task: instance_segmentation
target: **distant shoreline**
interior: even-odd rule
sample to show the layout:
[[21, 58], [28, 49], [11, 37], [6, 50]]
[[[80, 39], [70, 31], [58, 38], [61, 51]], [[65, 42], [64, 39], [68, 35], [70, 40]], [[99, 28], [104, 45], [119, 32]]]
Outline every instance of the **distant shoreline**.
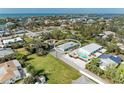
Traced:
[[[40, 16], [38, 17], [43, 16], [58, 16], [71, 15], [90, 15], [90, 14], [84, 13], [85, 14], [82, 13], [77, 14], [79, 13], [76, 14], [75, 12], [74, 14], [70, 13], [46, 13], [48, 14], [44, 13], [38, 13], [40, 14], [36, 13], [31, 13], [25, 14], [27, 13], [23, 14], [23, 13], [18, 14], [20, 13], [16, 14], [0, 14], [0, 19], [3, 18], [12, 18], [25, 17], [31, 17], [36, 16], [36, 17]], [[119, 15], [124, 15], [122, 14], [96, 14], [98, 13], [94, 14], [91, 13], [91, 16], [92, 15], [96, 15], [100, 17], [100, 16], [103, 17], [113, 17]]]

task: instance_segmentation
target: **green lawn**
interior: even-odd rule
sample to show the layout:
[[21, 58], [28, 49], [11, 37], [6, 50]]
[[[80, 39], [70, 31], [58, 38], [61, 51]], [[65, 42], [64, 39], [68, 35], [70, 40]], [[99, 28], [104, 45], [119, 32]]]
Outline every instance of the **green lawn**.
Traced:
[[122, 64], [118, 67], [119, 71], [120, 69], [121, 71], [124, 75], [124, 64]]
[[24, 84], [23, 81], [25, 79], [23, 79], [16, 81], [15, 84]]
[[38, 56], [35, 54], [29, 56], [30, 60], [28, 62], [32, 64], [35, 68], [37, 70], [44, 70], [46, 74], [47, 72], [48, 76], [48, 80], [49, 78], [48, 83], [51, 84], [62, 84], [71, 83], [71, 81], [76, 79], [81, 76], [81, 74], [73, 68], [61, 61], [57, 59], [51, 55], [49, 54], [46, 56]]
[[28, 43], [32, 42], [34, 40], [32, 38], [26, 37], [23, 39]]
[[28, 51], [26, 50], [24, 49], [26, 48], [20, 48], [15, 51], [19, 52], [20, 54], [27, 55], [28, 55]]

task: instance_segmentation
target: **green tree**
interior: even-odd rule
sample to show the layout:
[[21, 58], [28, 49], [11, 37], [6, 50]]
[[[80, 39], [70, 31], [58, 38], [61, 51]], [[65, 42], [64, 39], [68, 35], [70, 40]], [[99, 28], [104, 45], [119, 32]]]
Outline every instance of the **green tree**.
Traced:
[[33, 76], [30, 76], [24, 79], [24, 84], [34, 84], [35, 82], [35, 80]]

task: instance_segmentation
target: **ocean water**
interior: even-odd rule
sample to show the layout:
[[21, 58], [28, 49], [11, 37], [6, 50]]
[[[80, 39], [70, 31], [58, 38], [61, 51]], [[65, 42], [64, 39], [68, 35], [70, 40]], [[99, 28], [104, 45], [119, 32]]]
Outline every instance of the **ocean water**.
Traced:
[[[41, 13], [43, 14], [0, 14], [0, 18], [15, 18], [26, 17], [39, 16], [56, 16], [69, 15], [73, 15], [71, 14], [66, 14], [58, 13], [54, 14], [56, 13], [50, 14], [45, 14]], [[118, 14], [94, 14], [98, 16], [97, 17], [112, 18], [110, 17], [118, 16]]]
[[26, 17], [39, 16], [56, 16], [67, 15], [65, 14], [0, 14], [0, 18], [13, 18]]

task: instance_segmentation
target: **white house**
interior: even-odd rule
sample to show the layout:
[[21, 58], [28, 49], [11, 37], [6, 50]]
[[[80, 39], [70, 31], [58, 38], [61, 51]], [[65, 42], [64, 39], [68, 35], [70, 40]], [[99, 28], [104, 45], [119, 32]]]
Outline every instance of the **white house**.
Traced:
[[82, 47], [77, 50], [77, 53], [79, 57], [80, 58], [86, 61], [90, 61], [90, 59], [98, 57], [104, 52], [107, 51], [103, 48], [104, 47], [95, 43], [92, 43], [87, 45], [83, 47]]
[[4, 46], [11, 46], [12, 43], [19, 42], [24, 42], [22, 41], [24, 40], [19, 37], [16, 38], [3, 40], [2, 42]]

